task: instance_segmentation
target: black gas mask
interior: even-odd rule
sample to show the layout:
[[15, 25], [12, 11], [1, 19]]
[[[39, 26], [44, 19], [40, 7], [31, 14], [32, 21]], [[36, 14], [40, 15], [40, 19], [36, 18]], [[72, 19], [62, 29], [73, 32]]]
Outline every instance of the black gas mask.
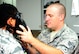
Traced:
[[17, 30], [23, 31], [22, 30], [19, 26], [19, 25], [23, 25], [27, 30], [27, 27], [25, 22], [21, 17], [21, 13], [17, 12], [15, 16], [13, 16], [16, 20], [16, 22], [15, 27], [13, 27], [9, 25], [7, 25], [7, 30], [12, 33], [13, 33], [14, 37], [17, 39], [18, 39], [17, 36], [20, 35], [16, 33], [16, 29]]

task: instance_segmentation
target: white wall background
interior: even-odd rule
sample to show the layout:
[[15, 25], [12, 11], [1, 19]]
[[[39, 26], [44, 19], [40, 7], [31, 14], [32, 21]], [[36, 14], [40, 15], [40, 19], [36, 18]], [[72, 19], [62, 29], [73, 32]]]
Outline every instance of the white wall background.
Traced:
[[22, 19], [23, 17], [25, 21], [28, 26], [33, 30], [41, 30], [41, 0], [17, 0], [16, 3], [17, 1], [16, 6], [22, 14]]
[[12, 5], [16, 6], [16, 0], [0, 0], [0, 3], [6, 2], [4, 3], [14, 4]]
[[65, 21], [69, 27], [73, 29], [76, 33], [79, 33], [79, 16], [75, 16], [71, 15], [71, 12], [72, 8], [71, 10], [72, 6], [72, 0], [60, 0], [62, 4], [63, 3], [64, 4], [66, 8], [66, 12], [67, 12]]

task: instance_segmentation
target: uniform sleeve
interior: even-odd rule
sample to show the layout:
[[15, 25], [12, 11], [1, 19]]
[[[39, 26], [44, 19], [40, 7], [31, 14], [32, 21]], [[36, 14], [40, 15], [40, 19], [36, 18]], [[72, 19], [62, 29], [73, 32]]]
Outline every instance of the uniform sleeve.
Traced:
[[61, 50], [64, 54], [72, 54], [72, 53], [76, 48], [78, 44], [78, 40], [77, 35], [73, 34], [66, 34], [62, 36], [61, 40], [62, 41], [58, 43], [57, 48]]

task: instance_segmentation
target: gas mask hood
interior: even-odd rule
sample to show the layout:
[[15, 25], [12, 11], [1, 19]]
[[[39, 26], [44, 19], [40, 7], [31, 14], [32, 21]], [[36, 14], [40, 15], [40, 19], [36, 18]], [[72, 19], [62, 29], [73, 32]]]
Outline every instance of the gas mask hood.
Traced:
[[16, 20], [16, 22], [15, 27], [13, 27], [9, 25], [8, 24], [6, 29], [10, 32], [13, 33], [14, 37], [17, 38], [17, 37], [18, 33], [17, 35], [16, 30], [18, 30], [22, 31], [22, 30], [19, 26], [19, 25], [23, 25], [27, 30], [27, 27], [25, 22], [21, 17], [21, 13], [17, 12], [15, 16], [13, 16]]

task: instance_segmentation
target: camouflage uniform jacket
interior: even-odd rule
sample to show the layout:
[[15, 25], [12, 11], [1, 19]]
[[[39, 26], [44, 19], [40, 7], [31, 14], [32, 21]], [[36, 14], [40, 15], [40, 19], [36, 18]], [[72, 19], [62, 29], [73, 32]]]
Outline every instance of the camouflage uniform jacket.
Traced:
[[55, 36], [53, 37], [55, 38], [51, 38], [50, 34], [52, 33], [48, 30], [50, 29], [47, 29], [43, 31], [38, 35], [38, 39], [47, 44], [61, 50], [64, 54], [72, 54], [76, 48], [78, 44], [78, 37], [76, 33], [65, 24], [61, 30], [57, 32]]
[[21, 46], [16, 40], [13, 36], [12, 34], [5, 30], [0, 29], [0, 54], [24, 54], [24, 52]]

